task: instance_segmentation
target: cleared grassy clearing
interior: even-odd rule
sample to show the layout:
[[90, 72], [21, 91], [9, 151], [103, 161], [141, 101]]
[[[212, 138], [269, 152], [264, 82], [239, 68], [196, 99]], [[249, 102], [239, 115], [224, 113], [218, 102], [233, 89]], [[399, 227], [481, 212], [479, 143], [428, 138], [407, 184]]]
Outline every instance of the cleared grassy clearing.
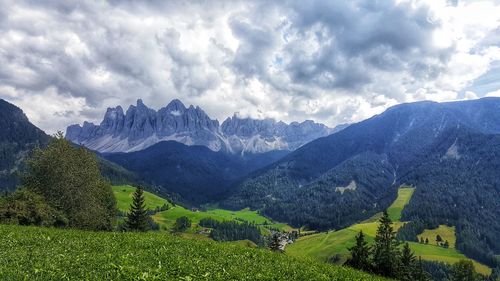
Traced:
[[420, 235], [418, 235], [418, 239], [420, 240], [421, 238], [429, 240], [429, 244], [432, 245], [438, 245], [437, 241], [436, 240], [437, 235], [440, 235], [442, 237], [443, 241], [448, 241], [449, 243], [449, 247], [454, 249], [456, 244], [455, 227], [453, 226], [440, 225], [438, 228], [434, 229], [427, 229]]
[[389, 216], [393, 222], [401, 221], [400, 220], [402, 211], [404, 208], [409, 202], [415, 190], [415, 188], [408, 187], [398, 188], [398, 195], [396, 199], [387, 210]]

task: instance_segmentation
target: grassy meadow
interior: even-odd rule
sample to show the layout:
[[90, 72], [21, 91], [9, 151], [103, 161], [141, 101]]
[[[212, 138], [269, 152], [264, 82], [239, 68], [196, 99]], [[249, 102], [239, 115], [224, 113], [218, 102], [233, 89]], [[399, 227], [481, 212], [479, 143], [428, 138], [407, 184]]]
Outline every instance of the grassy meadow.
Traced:
[[237, 243], [221, 243], [184, 238], [163, 232], [137, 233], [95, 232], [66, 229], [57, 229], [8, 225], [0, 225], [0, 280], [174, 280], [387, 280], [345, 267], [331, 265], [307, 259], [296, 258], [262, 249], [252, 249]]
[[[247, 208], [239, 211], [234, 211], [211, 207], [206, 210], [190, 210], [179, 205], [173, 206], [166, 200], [156, 195], [145, 191], [144, 191], [146, 207], [152, 209], [168, 204], [171, 208], [153, 215], [153, 219], [159, 224], [162, 229], [171, 229], [173, 226], [177, 218], [184, 216], [188, 217], [192, 222], [192, 231], [195, 230], [200, 220], [204, 218], [212, 218], [219, 221], [235, 220], [240, 221], [245, 221], [270, 228], [274, 228], [286, 231], [293, 229], [286, 224], [273, 222], [272, 220], [261, 215], [257, 211], [253, 211]], [[131, 203], [132, 203], [132, 195], [136, 188], [126, 185], [122, 186], [113, 186], [113, 191], [116, 197], [118, 209], [121, 211], [128, 211]]]

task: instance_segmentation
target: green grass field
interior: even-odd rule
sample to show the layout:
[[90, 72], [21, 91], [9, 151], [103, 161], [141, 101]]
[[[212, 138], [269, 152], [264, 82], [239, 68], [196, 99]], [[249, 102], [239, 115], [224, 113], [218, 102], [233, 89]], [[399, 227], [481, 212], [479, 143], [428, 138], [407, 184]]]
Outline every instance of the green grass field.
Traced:
[[[127, 212], [129, 209], [132, 202], [132, 196], [135, 188], [129, 185], [123, 185], [119, 186], [114, 186], [112, 187], [117, 203], [117, 208], [121, 211]], [[145, 202], [147, 208], [152, 210], [165, 204], [168, 204], [168, 201], [158, 196], [148, 192], [144, 192]]]
[[[336, 231], [324, 232], [306, 236], [300, 238], [294, 243], [287, 246], [286, 251], [289, 255], [301, 257], [309, 257], [317, 260], [324, 261], [337, 254], [341, 254], [341, 262], [345, 261], [349, 254], [347, 248], [354, 245], [354, 239], [356, 234], [362, 230], [366, 236], [367, 243], [372, 243], [375, 236], [378, 225], [377, 221], [381, 214], [376, 214], [371, 218], [347, 228]], [[462, 259], [468, 259], [455, 249], [451, 247], [447, 249], [434, 245], [428, 245], [410, 242], [410, 246], [417, 256], [421, 256], [423, 259], [450, 263], [454, 263]], [[400, 221], [402, 211], [409, 202], [415, 189], [406, 187], [398, 189], [398, 197], [387, 210], [388, 214], [394, 222], [393, 226], [396, 232], [404, 223]], [[454, 228], [443, 226], [435, 230], [426, 230], [423, 235], [433, 236], [434, 244], [437, 233], [441, 233], [444, 239], [455, 245], [456, 238], [455, 237]], [[483, 274], [491, 274], [491, 269], [473, 260], [473, 262], [477, 271]]]
[[393, 222], [397, 222], [400, 221], [402, 211], [404, 208], [409, 202], [414, 192], [415, 188], [405, 187], [403, 188], [399, 188], [398, 191], [398, 195], [396, 199], [387, 210], [389, 216]]
[[[184, 216], [189, 217], [193, 224], [192, 230], [194, 230], [201, 219], [209, 217], [220, 221], [231, 220], [245, 221], [265, 226], [287, 231], [293, 229], [285, 223], [276, 223], [269, 219], [261, 215], [256, 211], [245, 209], [238, 211], [233, 211], [215, 208], [211, 208], [205, 211], [195, 211], [189, 210], [179, 205], [176, 205], [165, 211], [154, 214], [153, 219], [159, 224], [162, 229], [171, 229], [177, 218]], [[120, 211], [128, 211], [132, 202], [132, 195], [136, 188], [126, 185], [121, 186], [113, 186], [113, 191], [117, 201], [117, 206]], [[145, 191], [144, 193], [146, 206], [147, 208], [152, 209], [163, 206], [165, 204], [169, 204], [168, 201], [156, 195]]]
[[219, 221], [232, 220], [245, 221], [261, 225], [268, 223], [264, 226], [276, 228], [282, 230], [288, 230], [292, 229], [288, 225], [280, 223], [275, 223], [271, 220], [261, 215], [256, 211], [245, 209], [238, 211], [233, 211], [221, 209], [210, 209], [206, 211], [194, 211], [190, 210], [178, 205], [166, 211], [160, 212], [153, 216], [154, 220], [160, 224], [163, 227], [167, 229], [172, 227], [176, 219], [183, 216], [188, 217], [192, 222], [194, 228], [202, 218], [212, 218]]
[[271, 252], [265, 249], [253, 249], [233, 243], [221, 243], [192, 239], [188, 239], [162, 232], [138, 233], [90, 232], [67, 229], [58, 229], [0, 225], [0, 280], [174, 280], [387, 280], [348, 268], [318, 262], [308, 259], [302, 259]]

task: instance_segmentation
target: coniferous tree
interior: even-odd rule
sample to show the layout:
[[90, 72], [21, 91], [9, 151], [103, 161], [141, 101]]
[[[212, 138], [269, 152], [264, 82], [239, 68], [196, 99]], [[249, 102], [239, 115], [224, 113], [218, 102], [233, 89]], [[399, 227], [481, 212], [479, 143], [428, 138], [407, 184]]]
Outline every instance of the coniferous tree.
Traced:
[[138, 187], [133, 195], [133, 201], [130, 207], [130, 211], [127, 215], [126, 222], [126, 229], [132, 231], [146, 231], [149, 229], [148, 216], [148, 212], [145, 206], [145, 200], [142, 187]]
[[444, 248], [449, 248], [449, 244], [448, 240], [446, 240], [443, 245]]
[[402, 280], [414, 280], [414, 275], [415, 271], [416, 263], [415, 264], [416, 259], [413, 253], [410, 248], [408, 243], [405, 243], [401, 254], [401, 258], [399, 274], [399, 279]]
[[442, 237], [438, 234], [437, 236], [436, 234], [436, 242], [438, 246], [443, 240]]
[[452, 266], [451, 281], [475, 281], [476, 279], [476, 273], [473, 264], [470, 260], [460, 260], [460, 261], [456, 263]]
[[396, 233], [393, 231], [392, 222], [388, 214], [384, 210], [383, 216], [379, 220], [380, 224], [378, 227], [373, 248], [373, 263], [375, 272], [381, 275], [389, 277], [396, 277], [397, 275], [399, 264], [399, 258], [400, 252], [398, 248], [398, 243], [396, 239]]
[[430, 274], [425, 271], [421, 257], [419, 255], [418, 261], [415, 266], [414, 269], [412, 276], [414, 281], [430, 281], [431, 279], [431, 278]]
[[365, 240], [365, 236], [361, 230], [356, 237], [356, 244], [352, 247], [348, 248], [352, 257], [346, 261], [346, 265], [362, 270], [367, 271], [371, 271], [370, 256], [371, 252], [370, 248]]

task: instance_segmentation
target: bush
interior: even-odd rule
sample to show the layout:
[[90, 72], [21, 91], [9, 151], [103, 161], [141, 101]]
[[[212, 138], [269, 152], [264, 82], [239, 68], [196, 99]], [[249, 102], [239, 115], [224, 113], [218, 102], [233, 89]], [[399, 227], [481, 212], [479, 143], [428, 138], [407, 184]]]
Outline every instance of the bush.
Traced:
[[174, 228], [176, 231], [181, 232], [186, 230], [191, 227], [191, 221], [188, 217], [184, 216], [177, 218], [175, 223]]
[[68, 223], [67, 219], [62, 212], [58, 211], [46, 203], [45, 199], [41, 196], [24, 188], [16, 191], [1, 198], [0, 199], [0, 223], [25, 225], [48, 226], [57, 226], [62, 227], [67, 225]]

